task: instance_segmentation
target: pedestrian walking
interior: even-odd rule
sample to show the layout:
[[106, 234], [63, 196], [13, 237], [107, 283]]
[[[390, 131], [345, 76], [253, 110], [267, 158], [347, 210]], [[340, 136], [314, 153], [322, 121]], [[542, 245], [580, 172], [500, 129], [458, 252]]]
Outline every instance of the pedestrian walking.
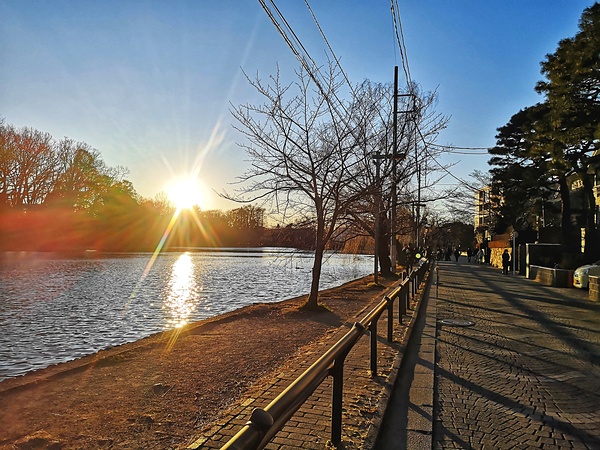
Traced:
[[503, 271], [504, 275], [509, 273], [510, 261], [510, 255], [507, 249], [505, 249], [502, 255], [502, 263]]
[[467, 256], [468, 260], [468, 262], [471, 262], [471, 258], [473, 253], [470, 247], [468, 247], [466, 251]]
[[460, 255], [460, 252], [458, 248], [459, 247], [455, 248], [454, 253], [455, 260], [457, 263]]

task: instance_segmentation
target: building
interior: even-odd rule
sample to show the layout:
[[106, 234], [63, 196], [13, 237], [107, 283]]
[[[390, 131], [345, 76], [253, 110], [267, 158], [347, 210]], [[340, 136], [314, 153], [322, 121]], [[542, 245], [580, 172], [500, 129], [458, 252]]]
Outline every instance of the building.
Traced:
[[483, 239], [490, 239], [492, 234], [492, 230], [495, 224], [495, 210], [499, 204], [497, 195], [492, 194], [491, 186], [486, 186], [475, 193], [475, 205], [474, 226], [479, 242]]

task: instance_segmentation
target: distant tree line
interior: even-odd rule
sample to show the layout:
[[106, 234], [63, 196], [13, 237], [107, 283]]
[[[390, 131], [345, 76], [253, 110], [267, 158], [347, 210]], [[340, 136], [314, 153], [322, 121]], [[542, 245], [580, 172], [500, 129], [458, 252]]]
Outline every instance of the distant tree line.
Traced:
[[519, 229], [537, 229], [553, 225], [560, 230], [560, 241], [568, 248], [579, 249], [580, 228], [585, 229], [586, 249], [585, 259], [597, 258], [600, 247], [596, 218], [598, 213], [594, 192], [594, 180], [600, 179], [600, 52], [600, 4], [596, 3], [583, 11], [576, 36], [559, 41], [557, 50], [541, 63], [541, 71], [546, 79], [537, 84], [536, 91], [545, 96], [544, 101], [517, 112], [506, 125], [498, 129], [497, 144], [490, 152], [493, 156], [491, 160], [494, 192], [502, 201], [498, 203], [496, 233], [502, 233], [510, 226]]
[[91, 249], [102, 251], [153, 251], [160, 245], [165, 249], [183, 247], [246, 246], [286, 246], [298, 248], [313, 248], [314, 230], [308, 226], [292, 225], [271, 229], [264, 227], [265, 213], [263, 208], [249, 205], [228, 211], [185, 210], [176, 215], [176, 211], [164, 194], [157, 195], [155, 199], [146, 199], [137, 194], [131, 182], [126, 179], [127, 171], [124, 167], [109, 168], [101, 158], [100, 152], [87, 144], [66, 138], [57, 141], [48, 133], [26, 127], [18, 129], [2, 120], [0, 124], [0, 251], [80, 251]]

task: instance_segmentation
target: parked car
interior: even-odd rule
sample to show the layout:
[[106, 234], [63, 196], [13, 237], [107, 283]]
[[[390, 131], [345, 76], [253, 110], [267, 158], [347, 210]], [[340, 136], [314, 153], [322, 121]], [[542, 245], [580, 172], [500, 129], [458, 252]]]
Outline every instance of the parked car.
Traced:
[[600, 276], [600, 259], [594, 263], [582, 266], [577, 268], [574, 272], [573, 279], [573, 283], [574, 287], [581, 288], [588, 288], [589, 276]]

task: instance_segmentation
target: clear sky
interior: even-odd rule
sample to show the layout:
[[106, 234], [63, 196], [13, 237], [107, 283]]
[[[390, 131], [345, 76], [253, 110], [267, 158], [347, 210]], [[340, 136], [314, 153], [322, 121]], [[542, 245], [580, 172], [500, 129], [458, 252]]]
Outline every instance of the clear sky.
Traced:
[[[99, 150], [107, 166], [125, 166], [138, 194], [151, 199], [174, 179], [195, 174], [206, 191], [202, 209], [231, 209], [239, 205], [218, 198], [211, 190], [233, 189], [231, 185], [247, 165], [245, 153], [235, 144], [242, 138], [232, 127], [230, 104], [255, 103], [260, 100], [248, 85], [241, 70], [266, 78], [280, 67], [285, 80], [292, 81], [292, 71], [300, 66], [256, 0], [176, 0], [166, 1], [116, 0], [90, 1], [70, 0], [0, 0], [0, 118], [17, 127], [27, 126], [51, 133], [57, 140], [65, 136], [86, 143]], [[438, 112], [452, 117], [447, 130], [442, 131], [437, 143], [466, 147], [491, 147], [497, 130], [522, 108], [543, 100], [533, 89], [541, 78], [540, 65], [546, 54], [554, 52], [560, 39], [575, 35], [582, 10], [595, 2], [588, 0], [398, 0], [411, 76], [426, 91], [437, 90], [439, 95]], [[309, 3], [350, 81], [392, 82], [394, 65], [402, 65], [395, 38], [389, 0], [314, 0]], [[323, 64], [326, 46], [302, 0], [276, 0], [278, 6], [312, 57]], [[475, 169], [488, 170], [486, 154], [446, 154], [443, 163], [455, 163], [455, 173], [464, 179]]]

